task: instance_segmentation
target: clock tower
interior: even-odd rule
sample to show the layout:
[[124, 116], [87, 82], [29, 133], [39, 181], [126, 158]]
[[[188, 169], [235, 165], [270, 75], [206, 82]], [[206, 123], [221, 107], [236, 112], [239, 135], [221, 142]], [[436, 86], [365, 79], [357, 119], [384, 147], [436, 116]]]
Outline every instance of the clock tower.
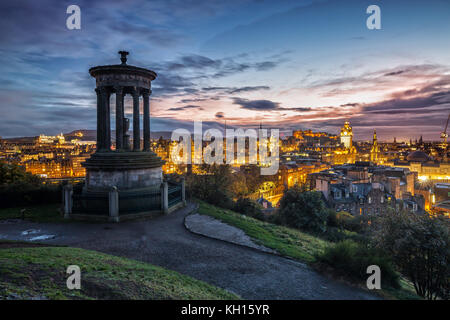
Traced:
[[340, 140], [341, 144], [343, 144], [345, 148], [350, 149], [352, 148], [352, 135], [353, 137], [352, 128], [347, 120], [344, 125], [341, 129]]

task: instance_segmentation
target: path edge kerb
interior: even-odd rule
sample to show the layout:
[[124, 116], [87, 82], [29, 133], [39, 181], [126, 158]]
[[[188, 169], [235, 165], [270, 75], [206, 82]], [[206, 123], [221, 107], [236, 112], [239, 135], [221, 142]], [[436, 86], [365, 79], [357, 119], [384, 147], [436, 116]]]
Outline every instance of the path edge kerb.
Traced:
[[[186, 223], [186, 219], [191, 215], [198, 213], [199, 204], [194, 202], [195, 206], [183, 219], [183, 224], [186, 230], [193, 234], [218, 241], [237, 246], [256, 251], [260, 253], [268, 254], [287, 259], [294, 262], [302, 264], [308, 266], [308, 263], [294, 259], [288, 256], [282, 254], [278, 252], [271, 248], [273, 252], [263, 250], [243, 244], [237, 243], [222, 239], [211, 236], [206, 234], [191, 230]], [[222, 223], [226, 223], [217, 219], [215, 219]], [[252, 240], [254, 239], [250, 237]]]

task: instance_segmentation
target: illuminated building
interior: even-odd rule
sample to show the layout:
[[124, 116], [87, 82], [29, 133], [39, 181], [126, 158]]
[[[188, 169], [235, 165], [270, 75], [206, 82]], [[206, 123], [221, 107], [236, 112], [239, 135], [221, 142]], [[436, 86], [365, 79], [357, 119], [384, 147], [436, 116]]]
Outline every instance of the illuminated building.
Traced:
[[318, 162], [301, 164], [303, 163], [289, 162], [287, 162], [280, 165], [278, 173], [278, 185], [282, 185], [289, 188], [295, 185], [301, 185], [307, 182], [308, 175], [314, 173], [319, 172], [325, 170], [329, 168], [329, 166], [322, 164]]
[[414, 212], [425, 210], [425, 203], [424, 198], [420, 195], [416, 196], [414, 192], [415, 175], [405, 168], [395, 168], [383, 166], [377, 166], [369, 162], [357, 162], [354, 164], [348, 164], [340, 166], [336, 166], [331, 169], [316, 173], [310, 175], [311, 188], [322, 192], [329, 206], [333, 208], [337, 211], [347, 211], [352, 214], [357, 215], [363, 215], [382, 214], [386, 212], [388, 206], [404, 209]]
[[340, 140], [341, 144], [343, 144], [346, 149], [351, 149], [353, 145], [352, 143], [352, 139], [353, 135], [352, 128], [347, 120], [344, 125], [341, 129]]
[[63, 134], [61, 133], [60, 135], [56, 136], [47, 136], [42, 134], [38, 137], [38, 141], [36, 141], [40, 144], [51, 144], [55, 143], [64, 144], [65, 142], [65, 138]]
[[425, 182], [429, 181], [434, 182], [450, 182], [450, 163], [446, 162], [440, 162], [434, 160], [424, 152], [419, 150], [410, 153], [406, 158], [406, 160], [401, 160], [397, 159], [387, 162], [386, 164], [391, 166], [403, 168], [407, 168], [411, 171], [416, 173], [420, 182]]
[[370, 161], [377, 163], [378, 161], [380, 151], [377, 140], [376, 130], [375, 128], [373, 136], [373, 140], [372, 147], [370, 153]]

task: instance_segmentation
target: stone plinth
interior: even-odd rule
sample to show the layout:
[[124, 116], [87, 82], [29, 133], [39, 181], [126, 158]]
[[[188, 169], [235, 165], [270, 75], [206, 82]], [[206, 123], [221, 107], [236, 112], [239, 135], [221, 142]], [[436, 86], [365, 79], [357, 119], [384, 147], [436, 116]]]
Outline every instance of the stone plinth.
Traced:
[[133, 189], [139, 189], [153, 187], [159, 187], [163, 181], [162, 170], [162, 165], [164, 162], [152, 152], [99, 152], [94, 154], [82, 164], [87, 169], [85, 191], [90, 192], [107, 191], [114, 185], [119, 191], [123, 191]]
[[162, 182], [162, 170], [160, 166], [159, 168], [123, 170], [105, 171], [98, 171], [88, 170], [86, 178], [86, 186], [87, 190], [107, 190], [112, 186], [116, 186], [119, 191], [136, 188], [145, 188], [155, 186], [159, 186]]

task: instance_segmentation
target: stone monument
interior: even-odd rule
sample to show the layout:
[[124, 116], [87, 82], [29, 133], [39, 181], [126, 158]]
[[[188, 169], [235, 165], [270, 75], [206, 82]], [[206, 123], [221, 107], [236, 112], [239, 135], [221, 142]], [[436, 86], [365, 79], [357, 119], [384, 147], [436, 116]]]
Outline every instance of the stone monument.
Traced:
[[[126, 64], [128, 52], [119, 50], [121, 57], [121, 64], [92, 67], [89, 71], [90, 75], [96, 79], [97, 107], [97, 151], [82, 164], [86, 169], [86, 179], [80, 195], [75, 199], [77, 211], [85, 214], [106, 215], [113, 216], [115, 221], [118, 214], [139, 214], [158, 211], [167, 212], [168, 183], [163, 181], [162, 166], [164, 162], [155, 153], [150, 150], [150, 108], [151, 82], [157, 77], [156, 73], [150, 70]], [[130, 124], [124, 113], [124, 97], [128, 94], [133, 97], [132, 137], [132, 144], [128, 133]], [[115, 94], [115, 146], [114, 150], [111, 136], [111, 114], [110, 99]], [[143, 108], [143, 142], [141, 147], [140, 112], [140, 100], [141, 96]]]

